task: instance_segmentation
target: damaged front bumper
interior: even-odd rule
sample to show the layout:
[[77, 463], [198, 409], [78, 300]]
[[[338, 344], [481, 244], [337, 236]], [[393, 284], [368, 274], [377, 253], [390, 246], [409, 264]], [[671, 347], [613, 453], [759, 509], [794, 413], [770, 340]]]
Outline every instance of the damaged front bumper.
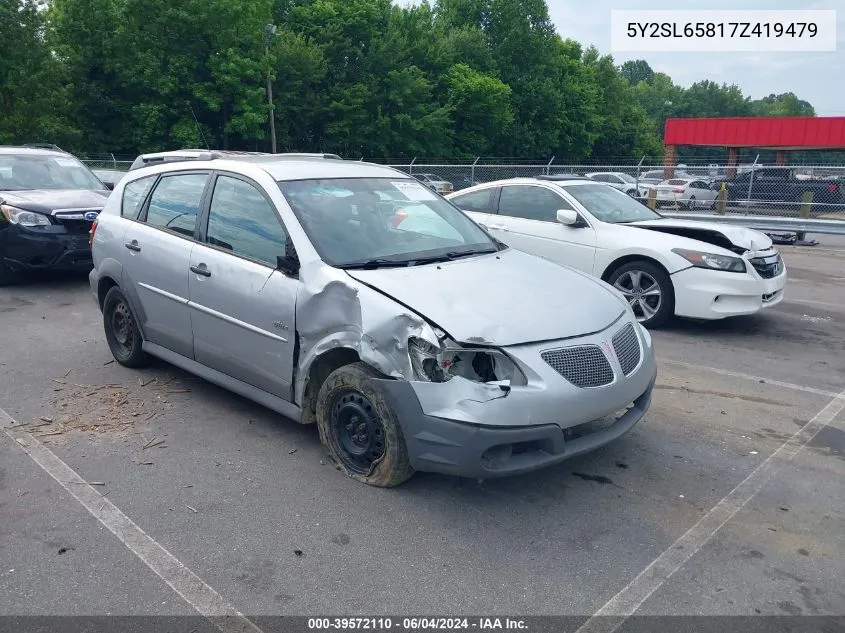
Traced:
[[787, 274], [785, 266], [777, 276], [770, 278], [762, 278], [749, 264], [747, 273], [736, 273], [702, 269], [693, 267], [672, 274], [675, 296], [675, 315], [682, 317], [712, 320], [730, 317], [754, 314], [764, 309], [773, 307], [783, 301], [787, 282]]
[[[603, 346], [620, 327], [618, 323], [604, 332], [578, 339], [504, 348], [526, 375], [527, 384], [503, 389], [500, 385], [479, 383], [457, 378], [445, 383], [410, 382], [401, 380], [379, 381], [401, 424], [411, 463], [415, 470], [478, 478], [492, 478], [528, 472], [554, 464], [595, 449], [615, 440], [633, 428], [645, 414], [649, 406], [656, 376], [656, 369], [650, 335], [635, 325], [640, 352], [638, 362], [625, 373], [610, 346]], [[587, 346], [602, 347], [614, 371], [609, 383], [596, 387], [580, 388], [569, 382], [540, 356], [545, 350]]]

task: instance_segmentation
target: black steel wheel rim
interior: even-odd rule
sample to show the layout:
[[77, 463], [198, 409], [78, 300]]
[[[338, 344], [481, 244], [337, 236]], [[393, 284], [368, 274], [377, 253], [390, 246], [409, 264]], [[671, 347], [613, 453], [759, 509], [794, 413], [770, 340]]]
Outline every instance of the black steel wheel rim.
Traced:
[[330, 424], [334, 437], [339, 457], [348, 469], [359, 474], [367, 474], [385, 453], [385, 434], [384, 427], [374, 406], [368, 398], [356, 390], [345, 390], [335, 396], [330, 412]]
[[134, 320], [126, 304], [122, 300], [114, 306], [111, 317], [111, 327], [114, 340], [117, 345], [124, 354], [128, 355], [132, 353], [134, 345], [134, 339], [135, 327]]

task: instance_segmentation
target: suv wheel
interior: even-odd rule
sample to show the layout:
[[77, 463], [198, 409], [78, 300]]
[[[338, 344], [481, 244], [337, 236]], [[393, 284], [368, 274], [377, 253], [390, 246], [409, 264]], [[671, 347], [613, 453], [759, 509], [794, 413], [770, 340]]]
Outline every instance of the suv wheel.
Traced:
[[116, 361], [127, 367], [134, 368], [142, 367], [148, 363], [149, 357], [142, 349], [143, 340], [134, 315], [125, 296], [116, 285], [108, 291], [103, 304], [103, 312], [105, 335], [111, 352]]
[[395, 414], [386, 401], [380, 387], [371, 379], [382, 377], [379, 373], [364, 363], [359, 362], [336, 369], [320, 388], [317, 403], [317, 423], [321, 441], [340, 469], [353, 479], [373, 486], [392, 487], [400, 484], [412, 476], [413, 470], [410, 464], [403, 434]]

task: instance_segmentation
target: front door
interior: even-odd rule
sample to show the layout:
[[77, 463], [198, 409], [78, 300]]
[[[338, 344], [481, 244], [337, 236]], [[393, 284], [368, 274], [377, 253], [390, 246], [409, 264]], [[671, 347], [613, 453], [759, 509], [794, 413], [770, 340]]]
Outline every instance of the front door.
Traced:
[[573, 209], [572, 205], [558, 193], [549, 188], [539, 185], [504, 185], [501, 190], [497, 215], [489, 216], [486, 225], [493, 235], [509, 246], [574, 268], [592, 275], [595, 257], [596, 241], [595, 231], [589, 226], [575, 227], [564, 225], [557, 221], [557, 211], [561, 209]]
[[196, 361], [290, 402], [295, 336], [295, 303], [299, 281], [277, 270], [277, 257], [284, 256], [288, 235], [272, 203], [258, 185], [241, 177], [219, 174], [214, 183], [207, 215], [201, 222], [200, 243], [192, 250], [189, 268], [191, 317]]

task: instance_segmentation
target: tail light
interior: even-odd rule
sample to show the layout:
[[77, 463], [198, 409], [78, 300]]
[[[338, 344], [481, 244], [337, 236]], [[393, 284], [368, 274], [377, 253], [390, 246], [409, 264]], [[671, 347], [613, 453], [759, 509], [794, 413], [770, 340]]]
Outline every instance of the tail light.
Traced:
[[402, 208], [397, 209], [391, 219], [391, 223], [394, 228], [398, 227], [408, 216], [407, 211]]
[[92, 247], [94, 238], [98, 224], [98, 220], [94, 220], [89, 231], [89, 235], [88, 242], [89, 248]]
[[673, 189], [673, 193], [682, 194], [683, 194], [685, 190], [681, 187], [676, 187], [674, 188]]
[[827, 188], [830, 193], [836, 193], [837, 189], [837, 184], [835, 183], [830, 183]]

